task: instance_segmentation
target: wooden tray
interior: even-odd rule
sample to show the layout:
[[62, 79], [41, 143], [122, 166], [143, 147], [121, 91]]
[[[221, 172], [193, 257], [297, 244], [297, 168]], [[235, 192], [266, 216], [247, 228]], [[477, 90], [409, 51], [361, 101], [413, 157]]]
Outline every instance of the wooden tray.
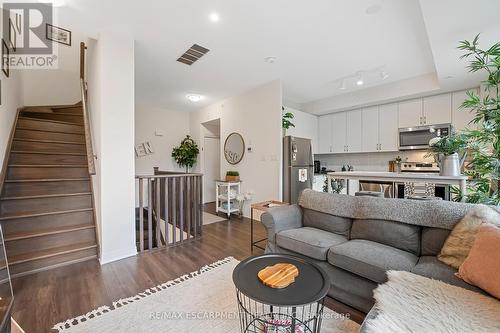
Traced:
[[281, 289], [287, 287], [295, 281], [295, 279], [299, 274], [299, 270], [295, 265], [286, 263], [279, 263], [272, 266], [269, 266], [263, 269], [258, 272], [258, 277], [261, 282], [265, 285], [275, 289]]

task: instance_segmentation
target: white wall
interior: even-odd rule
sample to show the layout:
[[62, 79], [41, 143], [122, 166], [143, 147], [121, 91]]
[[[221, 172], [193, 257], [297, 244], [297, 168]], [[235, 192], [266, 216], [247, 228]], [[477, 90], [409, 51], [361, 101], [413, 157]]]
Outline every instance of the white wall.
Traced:
[[94, 181], [96, 195], [99, 207], [98, 212], [101, 246], [101, 259], [102, 264], [136, 254], [135, 235], [135, 224], [134, 197], [135, 193], [134, 132], [134, 44], [132, 37], [113, 32], [101, 33], [90, 58], [93, 69], [89, 67], [89, 104], [95, 144], [95, 150], [98, 156], [98, 175]]
[[54, 53], [57, 57], [58, 69], [48, 70], [23, 70], [23, 101], [24, 105], [58, 105], [73, 104], [81, 101], [80, 84], [79, 78], [80, 74], [80, 42], [85, 42], [87, 38], [74, 29], [71, 23], [63, 21], [66, 17], [62, 13], [59, 15], [60, 8], [55, 8], [53, 24], [72, 31], [72, 45], [69, 46], [54, 42], [53, 47]]
[[[203, 135], [202, 123], [220, 118], [221, 146], [221, 177], [229, 170], [239, 171], [242, 181], [242, 191], [253, 193], [252, 203], [266, 200], [277, 199], [281, 198], [282, 140], [281, 117], [282, 93], [281, 82], [276, 80], [257, 87], [251, 90], [209, 106], [199, 111], [191, 113], [190, 122], [191, 134], [201, 147]], [[253, 152], [246, 151], [242, 161], [235, 166], [231, 165], [225, 160], [223, 152], [223, 142], [231, 132], [238, 132], [243, 136], [246, 147], [251, 147]], [[203, 157], [200, 153], [196, 167], [196, 171], [203, 171]], [[246, 202], [244, 216], [249, 216], [250, 210], [250, 203]]]
[[[159, 167], [161, 170], [185, 172], [185, 168], [180, 168], [171, 156], [172, 151], [174, 147], [179, 145], [182, 139], [190, 133], [189, 116], [189, 112], [183, 112], [173, 111], [157, 108], [153, 108], [137, 106], [135, 114], [135, 145], [148, 141], [151, 142], [155, 154], [148, 155], [141, 157], [135, 157], [135, 171], [137, 175], [149, 175], [153, 174], [153, 167]], [[155, 136], [156, 130], [162, 131], [164, 136]]]
[[1, 90], [0, 121], [0, 168], [2, 167], [5, 154], [14, 121], [18, 108], [22, 106], [22, 82], [20, 72], [16, 70], [11, 69], [9, 78], [5, 77], [4, 73], [0, 72], [1, 79], [0, 86]]
[[286, 131], [286, 134], [298, 137], [312, 139], [313, 151], [317, 151], [318, 145], [318, 116], [303, 112], [299, 110], [289, 107], [285, 106], [283, 113], [290, 112], [294, 114], [294, 119], [291, 120], [295, 127], [292, 127]]

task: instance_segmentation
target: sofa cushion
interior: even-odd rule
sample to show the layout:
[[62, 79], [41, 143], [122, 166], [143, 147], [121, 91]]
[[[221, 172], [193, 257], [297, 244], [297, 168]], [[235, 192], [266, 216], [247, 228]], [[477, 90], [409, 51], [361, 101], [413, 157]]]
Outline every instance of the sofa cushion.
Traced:
[[279, 232], [276, 237], [276, 242], [279, 247], [319, 260], [325, 261], [327, 258], [327, 252], [332, 246], [341, 244], [347, 241], [346, 237], [315, 228], [307, 227], [292, 229]]
[[391, 270], [397, 270], [410, 271], [417, 263], [418, 257], [411, 253], [404, 251], [382, 244], [365, 240], [352, 240], [345, 243], [331, 247], [328, 253], [328, 262], [335, 266], [378, 283], [383, 283], [387, 280], [386, 271]]
[[341, 217], [329, 214], [308, 209], [303, 209], [303, 225], [307, 227], [311, 227], [323, 230], [342, 235], [348, 238], [352, 222], [350, 218]]
[[383, 220], [361, 219], [357, 219], [353, 221], [351, 232], [351, 239], [359, 239], [368, 240], [387, 245], [416, 255], [420, 255], [420, 227], [413, 225], [398, 222]]
[[465, 282], [459, 278], [454, 275], [458, 271], [452, 267], [445, 264], [439, 261], [436, 256], [421, 256], [417, 264], [411, 271], [412, 273], [416, 274], [430, 278], [440, 280], [447, 283], [467, 289], [479, 292], [483, 292], [479, 289]]
[[451, 231], [445, 229], [437, 228], [423, 227], [421, 237], [421, 256], [436, 256], [440, 253], [444, 243]]

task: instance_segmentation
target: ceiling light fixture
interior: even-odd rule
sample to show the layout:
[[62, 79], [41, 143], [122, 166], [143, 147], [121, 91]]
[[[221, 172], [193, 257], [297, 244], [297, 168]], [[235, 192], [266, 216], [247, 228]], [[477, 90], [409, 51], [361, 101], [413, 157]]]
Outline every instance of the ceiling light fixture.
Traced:
[[277, 57], [275, 56], [269, 56], [265, 58], [264, 57], [264, 61], [271, 64], [275, 63], [277, 61]]
[[389, 76], [389, 74], [385, 71], [381, 71], [380, 75], [382, 79], [383, 80], [387, 79]]
[[361, 86], [365, 83], [364, 82], [361, 76], [358, 76], [356, 83], [356, 85]]
[[188, 94], [187, 96], [186, 94], [186, 98], [190, 101], [195, 103], [201, 101], [203, 98], [203, 96], [195, 94]]
[[212, 22], [217, 23], [215, 22], [219, 22], [220, 18], [219, 14], [215, 12], [213, 12], [209, 15], [209, 18]]

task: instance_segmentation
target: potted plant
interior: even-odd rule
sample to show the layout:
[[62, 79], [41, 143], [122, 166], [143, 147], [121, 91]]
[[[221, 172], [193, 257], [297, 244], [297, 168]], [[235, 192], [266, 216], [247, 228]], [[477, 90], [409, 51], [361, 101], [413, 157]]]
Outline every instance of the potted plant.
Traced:
[[186, 167], [186, 173], [188, 173], [189, 169], [196, 163], [198, 154], [199, 154], [199, 150], [198, 146], [192, 138], [188, 134], [181, 142], [180, 146], [174, 147], [171, 155], [175, 160], [177, 164], [181, 167]]
[[[500, 42], [495, 43], [487, 49], [479, 49], [479, 34], [471, 41], [461, 41], [458, 49], [464, 51], [462, 58], [470, 60], [468, 68], [471, 72], [485, 72], [487, 79], [482, 84], [482, 97], [472, 91], [468, 93], [468, 98], [462, 105], [464, 111], [471, 111], [475, 114], [472, 123], [476, 124], [477, 129], [464, 131], [464, 135], [468, 142], [468, 151], [471, 159], [465, 172], [470, 178], [467, 189], [466, 202], [473, 203], [480, 203], [492, 205], [500, 205], [500, 118]], [[461, 200], [463, 196], [459, 189], [453, 189], [457, 200]]]
[[[286, 130], [287, 130], [291, 127], [295, 127], [295, 126], [291, 121], [294, 117], [293, 113], [289, 112], [285, 112], [282, 117], [282, 123], [283, 133], [284, 137], [286, 134]], [[282, 109], [283, 113], [285, 110], [285, 109], [283, 106]]]
[[425, 157], [434, 156], [435, 160], [439, 163], [441, 176], [457, 176], [461, 175], [461, 172], [466, 153], [467, 142], [464, 136], [460, 134], [453, 134], [445, 137], [438, 137], [431, 139], [429, 143], [430, 151]]
[[239, 173], [238, 171], [227, 171], [226, 174], [226, 181], [231, 182], [236, 182], [240, 180]]

